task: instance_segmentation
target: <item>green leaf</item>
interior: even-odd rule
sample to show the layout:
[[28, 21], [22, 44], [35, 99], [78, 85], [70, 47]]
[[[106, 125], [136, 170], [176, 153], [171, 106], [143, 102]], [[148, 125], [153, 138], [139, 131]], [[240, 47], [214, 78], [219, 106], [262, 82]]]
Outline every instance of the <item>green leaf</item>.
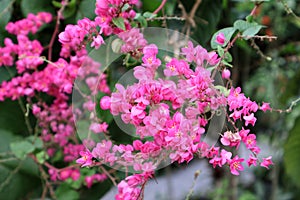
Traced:
[[240, 31], [241, 32], [245, 31], [247, 29], [256, 25], [258, 24], [254, 22], [255, 23], [251, 23], [243, 20], [238, 20], [234, 22], [234, 28]]
[[219, 90], [223, 95], [224, 93], [224, 96], [228, 96], [230, 92], [231, 91], [226, 88], [226, 87], [219, 85], [218, 85], [214, 86], [214, 87]]
[[114, 24], [115, 25], [119, 28], [123, 30], [126, 30], [124, 19], [121, 17], [117, 17], [119, 18], [113, 18], [112, 21]]
[[228, 62], [232, 62], [232, 57], [230, 53], [228, 52], [225, 53], [225, 58], [224, 59]]
[[[211, 40], [211, 48], [216, 49], [217, 49], [219, 45], [220, 46], [225, 47], [230, 40], [232, 36], [236, 31], [236, 28], [232, 27], [226, 27], [228, 28], [224, 28], [216, 32], [213, 36]], [[216, 42], [216, 38], [219, 33], [223, 33], [225, 37], [225, 41], [223, 45], [221, 45], [217, 43]]]
[[81, 186], [84, 179], [84, 177], [82, 176], [77, 180], [75, 181], [70, 178], [69, 178], [64, 182], [68, 183], [71, 188], [75, 189], [79, 189]]
[[94, 11], [95, 11], [95, 0], [82, 0], [79, 5], [78, 10], [76, 16], [76, 21], [80, 19], [83, 19], [85, 17], [91, 19], [95, 18], [96, 15]]
[[234, 66], [232, 65], [225, 60], [222, 60], [222, 63], [227, 66], [232, 68]]
[[34, 151], [35, 148], [34, 147], [31, 143], [25, 140], [26, 141], [17, 141], [10, 144], [10, 146], [11, 150], [16, 157], [20, 159], [25, 159], [27, 155], [28, 154]]
[[47, 12], [51, 12], [49, 13], [55, 14], [55, 10], [53, 6], [52, 5], [52, 1], [40, 0], [22, 0], [21, 3], [21, 10], [24, 16], [26, 16], [30, 13], [36, 14], [36, 13], [44, 11]]
[[284, 163], [286, 171], [286, 172], [293, 182], [300, 188], [300, 175], [299, 171], [300, 161], [300, 153], [299, 155], [300, 149], [300, 116], [296, 119], [295, 125], [290, 132], [289, 135], [288, 139], [284, 146]]
[[[7, 181], [6, 185], [3, 185], [0, 189], [0, 199], [21, 199], [25, 197], [28, 193], [32, 193], [33, 190], [39, 189], [40, 181], [37, 166], [32, 159], [28, 158], [23, 160], [21, 166], [19, 170], [13, 174], [13, 172], [20, 163], [20, 161], [18, 160], [9, 161], [0, 163], [0, 185]], [[9, 144], [16, 140], [20, 138], [11, 132], [6, 130], [0, 130], [1, 139], [0, 142], [0, 153], [4, 153], [9, 151]], [[7, 179], [9, 175], [12, 175], [10, 180]]]
[[72, 189], [67, 183], [62, 183], [64, 184], [61, 184], [58, 188], [55, 193], [58, 200], [75, 200], [79, 199], [79, 193]]
[[153, 14], [153, 13], [148, 11], [144, 13], [143, 12], [143, 17], [150, 19], [151, 19], [157, 16], [157, 14]]
[[260, 29], [264, 27], [265, 26], [260, 25], [255, 22], [251, 22], [251, 23], [247, 21], [241, 20], [237, 20], [234, 24], [234, 28], [238, 29], [241, 33], [242, 31], [242, 36], [247, 38], [248, 37], [252, 37], [257, 34], [260, 30]]
[[217, 49], [218, 54], [221, 58], [224, 54], [224, 49], [219, 45], [218, 44]]
[[6, 25], [9, 21], [10, 20], [13, 8], [13, 3], [16, 1], [12, 0], [1, 0], [0, 3], [0, 30], [5, 30], [5, 27]]
[[52, 3], [55, 7], [59, 8], [63, 7], [62, 6], [61, 2], [56, 2], [58, 1], [53, 0]]
[[264, 26], [260, 25], [256, 25], [254, 26], [249, 28], [244, 31], [242, 35], [244, 37], [252, 37], [256, 35]]
[[33, 136], [29, 136], [27, 139], [34, 147], [38, 149], [42, 149], [43, 148], [43, 144], [42, 140], [38, 137]]
[[113, 40], [111, 44], [111, 47], [113, 52], [118, 54], [121, 53], [121, 48], [124, 43], [121, 39], [117, 38]]
[[69, 17], [73, 16], [76, 10], [76, 0], [71, 0], [65, 8], [63, 12], [63, 15], [65, 19], [69, 18]]
[[49, 158], [48, 154], [44, 151], [41, 151], [37, 153], [36, 156], [37, 159], [40, 164], [43, 164], [48, 158], [49, 160]]
[[0, 75], [1, 73], [0, 79], [0, 83], [4, 82], [2, 81], [7, 81], [11, 79], [11, 77], [16, 75], [17, 73], [16, 69], [12, 67], [6, 67], [8, 68], [2, 67], [0, 67]]
[[[23, 135], [28, 134], [27, 126], [26, 126], [24, 113], [22, 111], [17, 101], [5, 100], [4, 102], [0, 102], [0, 111], [1, 109], [0, 116], [0, 129], [4, 129], [13, 132], [14, 134], [18, 134]], [[33, 116], [29, 116], [29, 120], [31, 121]]]
[[140, 24], [141, 27], [147, 27], [148, 25], [148, 23], [144, 16], [141, 16], [140, 12], [139, 14], [138, 12], [135, 18]]

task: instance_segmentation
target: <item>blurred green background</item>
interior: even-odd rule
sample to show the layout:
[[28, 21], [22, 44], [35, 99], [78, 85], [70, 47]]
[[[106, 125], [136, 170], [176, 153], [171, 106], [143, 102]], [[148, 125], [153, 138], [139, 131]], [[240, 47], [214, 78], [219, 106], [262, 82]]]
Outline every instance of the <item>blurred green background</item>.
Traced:
[[[260, 168], [254, 170], [255, 178], [253, 184], [247, 186], [240, 184], [223, 170], [216, 169], [213, 175], [215, 186], [209, 194], [199, 196], [195, 195], [194, 199], [240, 199], [245, 200], [264, 199], [277, 200], [300, 199], [300, 104], [296, 102], [300, 95], [300, 17], [300, 2], [296, 0], [289, 0], [285, 1], [269, 0], [261, 4], [254, 17], [254, 21], [265, 26], [259, 33], [259, 35], [277, 36], [277, 40], [238, 40], [230, 51], [233, 56], [233, 62], [232, 75], [234, 86], [242, 86], [246, 95], [259, 102], [270, 102], [272, 108], [284, 111], [290, 107], [292, 112], [270, 112], [259, 115], [259, 123], [251, 130], [257, 133], [259, 141], [268, 146], [275, 164], [269, 171]], [[0, 199], [25, 199], [40, 194], [42, 190], [41, 182], [36, 165], [29, 159], [22, 161], [5, 159], [10, 153], [9, 146], [10, 142], [28, 135], [23, 113], [17, 102], [7, 100], [0, 103]], [[196, 12], [194, 18], [196, 26], [191, 28], [190, 33], [192, 38], [208, 49], [212, 35], [218, 30], [233, 25], [234, 21], [245, 18], [251, 11], [254, 6], [255, 1], [203, 0]], [[5, 26], [9, 21], [15, 21], [24, 17], [29, 13], [36, 13], [40, 11], [48, 11], [55, 15], [58, 9], [51, 0], [0, 0], [0, 42], [2, 46], [5, 37], [16, 39], [6, 33]], [[72, 0], [73, 4], [67, 7], [64, 13], [65, 18], [60, 25], [60, 31], [64, 30], [65, 24], [74, 23], [83, 17], [94, 18], [95, 0]], [[79, 190], [82, 199], [99, 199], [111, 185], [107, 181], [93, 186], [90, 190], [85, 188]], [[185, 21], [171, 20], [163, 20], [159, 21], [148, 22], [148, 26], [161, 26], [180, 31], [186, 31]], [[168, 0], [164, 8], [158, 15], [182, 16], [182, 10], [178, 6], [178, 0]], [[51, 23], [43, 27], [41, 31], [30, 37], [40, 40], [44, 46], [50, 41], [55, 24]], [[154, 11], [160, 4], [161, 0], [142, 0], [142, 7], [137, 9], [139, 12]], [[8, 80], [17, 72], [13, 69], [8, 70], [2, 67], [0, 71], [0, 82]], [[192, 8], [196, 0], [180, 1], [188, 14]], [[59, 52], [60, 44], [56, 40], [54, 54]], [[178, 166], [174, 165], [169, 170], [178, 170]], [[167, 170], [161, 170], [158, 175], [164, 175]], [[31, 123], [35, 124], [35, 119], [31, 118]]]

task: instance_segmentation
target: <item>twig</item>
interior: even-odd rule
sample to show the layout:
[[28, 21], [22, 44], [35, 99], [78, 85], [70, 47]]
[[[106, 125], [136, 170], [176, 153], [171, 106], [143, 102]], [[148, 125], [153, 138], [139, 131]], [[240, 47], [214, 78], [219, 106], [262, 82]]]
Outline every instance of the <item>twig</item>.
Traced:
[[19, 170], [22, 165], [23, 161], [20, 161], [18, 165], [9, 175], [5, 180], [5, 181], [2, 182], [0, 186], [0, 192], [2, 191], [7, 184], [9, 184], [9, 183], [12, 178]]
[[112, 182], [113, 182], [114, 186], [117, 186], [117, 184], [114, 177], [111, 176], [111, 175], [103, 166], [99, 165], [100, 169], [109, 177]]
[[195, 27], [194, 17], [198, 8], [202, 1], [203, 0], [196, 0], [195, 4], [193, 5], [192, 9], [189, 14], [189, 18], [191, 18], [188, 20], [192, 20], [191, 23], [192, 21], [192, 25], [193, 27], [193, 23]]
[[48, 180], [48, 177], [45, 171], [42, 166], [42, 164], [41, 166], [38, 162], [39, 171], [41, 172], [41, 175], [43, 179], [45, 182], [46, 186], [48, 189], [50, 193], [51, 198], [55, 200], [57, 200], [57, 198], [55, 194], [54, 190], [52, 186]]
[[167, 1], [168, 0], [163, 0], [159, 7], [153, 12], [153, 14], [157, 14], [164, 6]]
[[62, 7], [58, 10], [57, 15], [55, 28], [50, 41], [48, 47], [48, 60], [51, 61], [52, 61], [52, 53], [53, 45], [54, 43], [59, 30], [60, 21], [63, 17], [63, 12], [65, 8], [68, 4], [68, 0], [64, 0], [66, 1], [63, 3], [62, 2]]
[[17, 158], [11, 157], [13, 158], [0, 159], [0, 163], [3, 163], [8, 161], [19, 160]]
[[194, 175], [194, 179], [191, 187], [189, 192], [186, 197], [185, 200], [189, 200], [192, 195], [194, 191], [194, 187], [195, 187], [198, 176], [199, 178], [200, 170], [197, 170]]
[[277, 37], [275, 36], [270, 36], [266, 35], [260, 36], [261, 35], [256, 35], [254, 36], [250, 36], [252, 37], [247, 36], [243, 36], [243, 38], [248, 39], [258, 39], [262, 41], [265, 40], [269, 40], [269, 42], [272, 42], [273, 40], [277, 40]]
[[[29, 133], [31, 135], [33, 134], [33, 130], [30, 123], [28, 116], [26, 115], [27, 111], [21, 99], [22, 98], [18, 98], [18, 103], [21, 109], [24, 114], [25, 123]], [[5, 66], [5, 67], [11, 78], [15, 77], [14, 76], [9, 70], [9, 68]]]
[[293, 107], [297, 105], [297, 104], [300, 100], [300, 96], [299, 98], [291, 102], [291, 104], [288, 109], [285, 110], [285, 112], [290, 113], [292, 111]]
[[287, 13], [287, 14], [291, 15], [296, 18], [296, 19], [300, 21], [300, 17], [296, 15], [292, 9], [288, 6], [286, 1], [284, 0], [280, 0], [280, 1], [284, 7]]
[[9, 11], [9, 8], [10, 10], [12, 6], [16, 0], [12, 0], [7, 6], [3, 11], [2, 9], [2, 12], [0, 14], [0, 20], [4, 14]]
[[250, 16], [254, 16], [256, 12], [256, 11], [263, 2], [264, 1], [260, 2], [256, 2], [255, 5], [255, 6], [252, 10], [250, 14]]
[[273, 59], [271, 57], [267, 56], [260, 50], [259, 46], [255, 43], [254, 39], [251, 38], [250, 41], [251, 41], [251, 45], [256, 51], [260, 56], [268, 61], [270, 61]]
[[162, 20], [173, 20], [184, 21], [187, 19], [183, 17], [173, 16], [163, 16], [161, 17], [148, 18], [145, 20], [149, 21]]

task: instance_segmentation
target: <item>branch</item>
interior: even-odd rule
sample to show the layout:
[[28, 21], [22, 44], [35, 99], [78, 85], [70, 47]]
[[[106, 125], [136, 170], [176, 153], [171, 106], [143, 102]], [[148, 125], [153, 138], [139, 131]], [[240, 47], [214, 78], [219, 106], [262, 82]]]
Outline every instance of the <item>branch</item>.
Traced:
[[110, 173], [102, 166], [101, 165], [99, 166], [102, 171], [107, 175], [112, 182], [113, 182], [114, 186], [117, 186], [117, 184], [114, 177], [112, 177]]
[[62, 7], [58, 10], [57, 15], [55, 28], [50, 41], [48, 48], [48, 60], [51, 61], [52, 61], [52, 53], [53, 45], [54, 43], [59, 30], [60, 20], [61, 19], [63, 18], [63, 12], [65, 8], [68, 4], [68, 0], [67, 0], [63, 3], [61, 3]]
[[153, 14], [157, 14], [164, 6], [167, 1], [168, 0], [163, 0], [159, 7], [153, 12]]
[[4, 188], [4, 187], [10, 183], [10, 181], [13, 177], [19, 170], [22, 165], [23, 161], [20, 161], [18, 165], [8, 176], [1, 184], [0, 187], [0, 193]]

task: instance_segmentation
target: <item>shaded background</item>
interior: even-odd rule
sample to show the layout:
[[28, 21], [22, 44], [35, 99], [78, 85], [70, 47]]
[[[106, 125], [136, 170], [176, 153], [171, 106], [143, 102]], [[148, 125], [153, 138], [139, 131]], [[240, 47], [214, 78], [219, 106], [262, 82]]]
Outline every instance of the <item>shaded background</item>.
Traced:
[[[272, 156], [275, 164], [270, 171], [260, 168], [244, 172], [249, 175], [243, 175], [241, 179], [231, 176], [226, 169], [215, 169], [208, 173], [203, 173], [212, 186], [209, 190], [197, 192], [196, 187], [192, 199], [240, 199], [244, 200], [265, 199], [275, 200], [300, 199], [300, 104], [295, 104], [300, 95], [300, 17], [300, 2], [296, 0], [278, 1], [272, 0], [263, 2], [255, 14], [255, 21], [266, 26], [258, 35], [278, 36], [274, 41], [254, 39], [254, 43], [250, 41], [238, 40], [230, 51], [233, 56], [232, 78], [235, 86], [242, 86], [246, 95], [259, 102], [270, 102], [272, 108], [284, 111], [290, 107], [292, 112], [271, 112], [259, 115], [257, 125], [251, 129], [257, 133], [258, 139]], [[28, 158], [21, 163], [17, 160], [7, 161], [1, 157], [9, 152], [9, 143], [17, 139], [28, 135], [23, 113], [17, 102], [8, 101], [0, 102], [0, 199], [27, 199], [41, 193], [42, 187], [37, 168], [33, 161]], [[211, 36], [219, 29], [232, 26], [235, 20], [245, 18], [254, 6], [254, 2], [222, 0], [202, 0], [194, 18], [197, 27], [191, 27], [190, 32], [191, 37], [208, 49]], [[55, 14], [58, 9], [53, 5], [51, 0], [0, 0], [0, 44], [3, 45], [4, 37], [13, 37], [6, 33], [4, 28], [8, 21], [15, 21], [21, 19], [31, 12], [47, 11]], [[60, 31], [64, 30], [64, 26], [84, 17], [94, 18], [95, 0], [74, 0], [75, 4], [66, 8], [65, 18], [60, 27]], [[82, 199], [99, 199], [111, 187], [111, 183], [108, 181], [103, 183], [95, 184], [91, 189], [83, 188], [78, 189]], [[180, 31], [186, 32], [185, 21], [171, 20], [163, 20], [159, 21], [148, 22], [148, 26], [161, 26]], [[168, 0], [160, 15], [182, 16], [182, 9], [178, 8], [178, 0]], [[46, 46], [52, 35], [54, 23], [44, 26], [38, 34], [31, 36], [42, 42]], [[158, 172], [158, 177], [169, 177], [180, 172], [185, 166], [173, 165]], [[161, 0], [143, 0], [139, 11], [154, 11], [160, 4]], [[15, 69], [0, 68], [0, 81], [9, 80], [11, 76], [16, 74]], [[195, 0], [181, 1], [187, 13], [192, 9]], [[179, 190], [183, 187], [176, 187], [178, 180], [172, 179], [173, 190]], [[58, 55], [60, 44], [55, 42], [54, 55]], [[196, 183], [201, 187], [201, 183], [208, 185], [199, 178]], [[191, 175], [189, 184], [194, 183]], [[35, 124], [33, 116], [30, 123]], [[168, 199], [168, 197], [161, 197], [161, 199]], [[193, 161], [192, 166], [197, 162]]]

